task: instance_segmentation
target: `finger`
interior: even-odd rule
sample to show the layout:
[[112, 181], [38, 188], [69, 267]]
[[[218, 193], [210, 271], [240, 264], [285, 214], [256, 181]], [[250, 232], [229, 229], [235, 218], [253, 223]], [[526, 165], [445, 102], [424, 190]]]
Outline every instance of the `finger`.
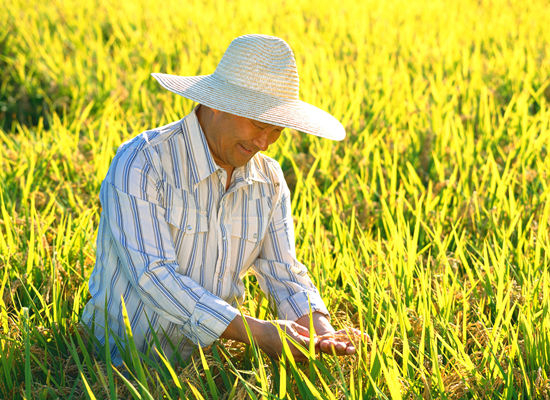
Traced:
[[348, 340], [353, 337], [354, 337], [354, 335], [345, 330], [341, 330], [337, 331], [324, 334], [319, 336], [320, 339], [329, 339], [340, 340], [340, 341], [344, 340]]
[[347, 347], [342, 348], [342, 347], [329, 344], [331, 345], [327, 345], [326, 348], [322, 348], [321, 350], [322, 352], [327, 354], [340, 356], [346, 354], [346, 349]]
[[331, 354], [331, 346], [329, 342], [325, 340], [326, 341], [323, 341], [319, 342], [318, 347], [321, 352]]
[[370, 341], [370, 337], [369, 336], [366, 332], [362, 332], [358, 329], [354, 328], [345, 328], [335, 332], [335, 335], [339, 335], [341, 336], [346, 335], [348, 339], [354, 343], [356, 345], [358, 341], [367, 340], [365, 341]]
[[300, 347], [308, 348], [310, 340], [309, 337], [301, 335], [292, 328], [285, 332], [281, 338], [281, 339], [287, 342], [290, 352], [295, 361], [304, 361], [308, 359], [308, 358]]
[[342, 355], [348, 355], [356, 353], [356, 348], [354, 344], [350, 342], [345, 342], [325, 339], [325, 340], [319, 342], [319, 347], [318, 345], [319, 350], [325, 353], [331, 354]]
[[330, 354], [333, 354], [333, 352], [337, 352], [341, 351], [342, 346], [337, 342], [332, 340], [324, 340], [321, 342], [319, 347], [322, 352]]
[[309, 337], [300, 334], [293, 329], [289, 329], [288, 331], [283, 333], [282, 339], [286, 340], [291, 347], [294, 347], [294, 343], [305, 347], [309, 346]]
[[299, 347], [298, 347], [294, 345], [291, 347], [291, 351], [296, 361], [305, 361], [309, 360], [308, 351], [310, 340], [309, 338], [299, 335], [299, 338], [295, 341], [298, 343]]
[[339, 343], [341, 344], [337, 345], [336, 350], [337, 355], [350, 355], [355, 353], [356, 351], [356, 349], [354, 345], [352, 344], [347, 344]]
[[331, 344], [333, 346], [340, 348], [340, 347], [344, 348], [350, 345], [355, 345], [355, 343], [347, 339], [333, 338], [327, 338], [325, 339], [319, 340], [319, 344], [324, 342], [325, 343]]
[[289, 329], [289, 336], [297, 343], [305, 347], [309, 347], [310, 339], [308, 335], [304, 335], [299, 332], [295, 329], [291, 329], [290, 331]]
[[357, 337], [364, 341], [370, 341], [370, 339], [369, 335], [365, 332], [363, 332], [357, 329], [355, 329]]
[[362, 336], [362, 332], [358, 329], [354, 328], [345, 328], [338, 331], [336, 332], [339, 334], [344, 334], [353, 337], [357, 336], [360, 337]]
[[363, 339], [370, 340], [367, 334], [355, 328], [346, 328], [319, 336], [316, 339], [316, 346], [319, 351], [331, 354], [342, 355], [349, 355], [355, 353], [358, 345], [360, 345]]
[[354, 328], [350, 328], [349, 331], [349, 333], [353, 336], [357, 337], [361, 339], [365, 339], [369, 337], [367, 333], [365, 332], [363, 332], [358, 329]]
[[333, 338], [336, 333], [337, 335], [337, 332], [329, 332], [321, 335], [319, 335], [316, 337], [320, 340], [331, 338]]

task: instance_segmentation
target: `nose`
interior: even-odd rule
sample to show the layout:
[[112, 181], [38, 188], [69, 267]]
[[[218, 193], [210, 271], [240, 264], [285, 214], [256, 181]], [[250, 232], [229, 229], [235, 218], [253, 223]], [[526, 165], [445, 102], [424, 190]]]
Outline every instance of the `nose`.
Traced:
[[266, 151], [269, 145], [271, 144], [269, 136], [269, 130], [267, 129], [263, 129], [260, 134], [254, 138], [253, 143], [262, 151]]

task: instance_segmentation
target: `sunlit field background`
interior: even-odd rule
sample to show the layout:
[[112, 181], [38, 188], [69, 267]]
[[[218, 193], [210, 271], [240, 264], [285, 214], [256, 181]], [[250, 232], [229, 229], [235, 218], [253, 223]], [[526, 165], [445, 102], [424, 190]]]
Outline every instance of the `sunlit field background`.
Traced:
[[[0, 295], [0, 399], [164, 398], [421, 399], [550, 399], [550, 28], [550, 6], [547, 1], [476, 1], [364, 0], [258, 1], [190, 0], [46, 1], [0, 0]], [[329, 111], [344, 123], [348, 136], [343, 142], [333, 142], [287, 130], [268, 153], [280, 162], [292, 191], [298, 252], [331, 311], [334, 327], [354, 326], [370, 334], [371, 343], [362, 343], [352, 358], [318, 357], [302, 365], [285, 356], [279, 364], [253, 348], [229, 342], [203, 350], [188, 363], [172, 364], [128, 351], [126, 368], [113, 369], [104, 353], [94, 354], [92, 341], [77, 324], [88, 297], [87, 282], [95, 261], [95, 240], [100, 212], [98, 190], [118, 145], [142, 131], [182, 118], [192, 109], [192, 102], [162, 89], [149, 73], [211, 74], [233, 37], [252, 32], [278, 35], [294, 49], [301, 78], [301, 98]], [[243, 311], [262, 318], [275, 317], [253, 277], [247, 277], [248, 300]]]

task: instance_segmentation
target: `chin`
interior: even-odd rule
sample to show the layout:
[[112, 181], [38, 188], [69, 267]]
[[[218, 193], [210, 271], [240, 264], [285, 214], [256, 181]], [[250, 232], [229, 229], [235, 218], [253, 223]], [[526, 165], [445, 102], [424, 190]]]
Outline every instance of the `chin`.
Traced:
[[253, 155], [249, 157], [238, 163], [240, 164], [235, 167], [241, 167], [246, 165], [254, 156], [255, 155]]

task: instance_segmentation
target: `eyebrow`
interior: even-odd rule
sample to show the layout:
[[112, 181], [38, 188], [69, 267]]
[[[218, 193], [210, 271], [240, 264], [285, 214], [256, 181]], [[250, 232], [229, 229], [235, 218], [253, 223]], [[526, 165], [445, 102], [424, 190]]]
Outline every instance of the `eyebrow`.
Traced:
[[281, 131], [285, 128], [280, 126], [279, 126], [251, 119], [250, 119], [254, 125], [260, 128], [265, 129], [266, 127], [270, 127], [280, 129]]

